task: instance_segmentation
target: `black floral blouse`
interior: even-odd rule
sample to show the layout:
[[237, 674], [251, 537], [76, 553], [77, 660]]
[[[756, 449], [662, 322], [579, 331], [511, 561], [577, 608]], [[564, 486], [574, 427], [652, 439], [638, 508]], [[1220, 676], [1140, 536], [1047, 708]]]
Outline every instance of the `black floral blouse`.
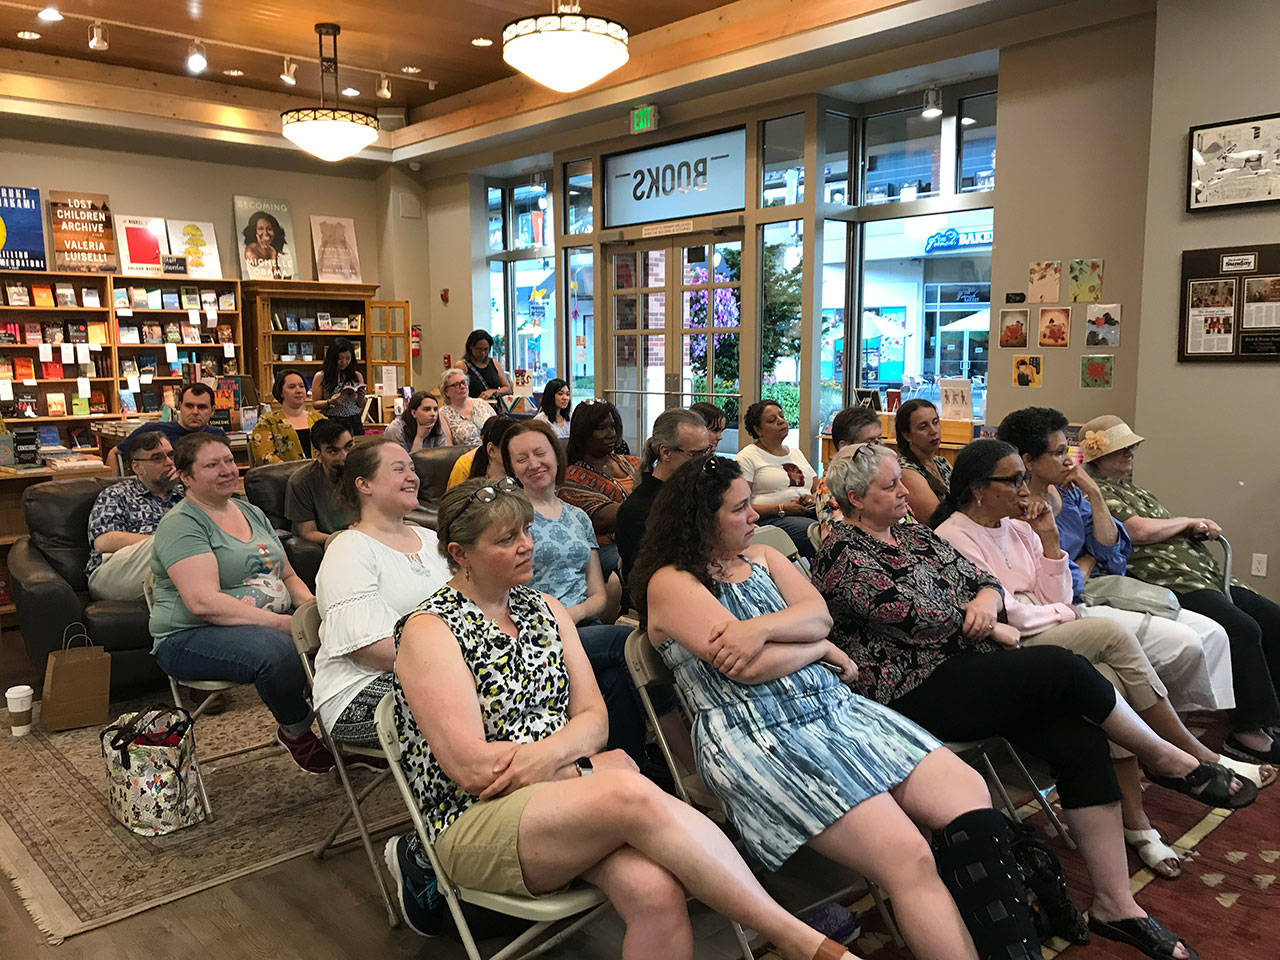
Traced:
[[990, 652], [999, 648], [992, 640], [972, 640], [963, 636], [964, 607], [982, 588], [1000, 589], [998, 581], [978, 569], [924, 524], [893, 526], [898, 545], [884, 544], [850, 523], [836, 522], [813, 564], [814, 579], [835, 621], [830, 640], [852, 658], [860, 671], [855, 691], [885, 705], [910, 692], [951, 656], [966, 651]]
[[[509, 609], [519, 636], [509, 636], [458, 591], [446, 584], [396, 624], [394, 635], [397, 651], [405, 623], [421, 613], [435, 614], [450, 628], [473, 675], [484, 724], [486, 741], [538, 742], [568, 724], [569, 684], [557, 622], [540, 593], [527, 585], [513, 587], [509, 595]], [[395, 722], [399, 735], [402, 770], [433, 841], [478, 799], [448, 778], [429, 748], [412, 715], [397, 676], [394, 686]]]

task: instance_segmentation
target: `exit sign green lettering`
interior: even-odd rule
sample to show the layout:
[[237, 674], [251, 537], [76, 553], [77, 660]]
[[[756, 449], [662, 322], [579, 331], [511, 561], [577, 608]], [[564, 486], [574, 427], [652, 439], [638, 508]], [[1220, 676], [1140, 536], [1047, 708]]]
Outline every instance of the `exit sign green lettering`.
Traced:
[[657, 106], [650, 104], [632, 108], [630, 115], [630, 130], [632, 134], [640, 134], [657, 129], [659, 117]]

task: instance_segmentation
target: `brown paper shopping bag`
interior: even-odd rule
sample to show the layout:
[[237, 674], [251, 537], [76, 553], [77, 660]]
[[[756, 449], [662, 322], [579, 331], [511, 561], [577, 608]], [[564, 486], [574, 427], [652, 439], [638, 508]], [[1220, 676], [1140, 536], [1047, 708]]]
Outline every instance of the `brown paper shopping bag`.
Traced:
[[107, 722], [110, 684], [110, 655], [100, 646], [92, 646], [83, 625], [77, 622], [69, 625], [64, 633], [63, 648], [48, 655], [41, 705], [41, 718], [46, 730], [55, 731], [94, 725], [101, 726]]

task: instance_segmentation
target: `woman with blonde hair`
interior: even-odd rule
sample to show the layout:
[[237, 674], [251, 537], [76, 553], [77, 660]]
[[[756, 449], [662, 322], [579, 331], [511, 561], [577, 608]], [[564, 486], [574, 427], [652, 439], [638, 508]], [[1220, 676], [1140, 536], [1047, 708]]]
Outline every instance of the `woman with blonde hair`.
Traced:
[[440, 414], [454, 445], [473, 447], [480, 443], [480, 432], [485, 423], [496, 414], [493, 408], [484, 398], [468, 396], [468, 377], [465, 372], [456, 368], [449, 368], [442, 372], [440, 383], [440, 393], [445, 403], [440, 409]]

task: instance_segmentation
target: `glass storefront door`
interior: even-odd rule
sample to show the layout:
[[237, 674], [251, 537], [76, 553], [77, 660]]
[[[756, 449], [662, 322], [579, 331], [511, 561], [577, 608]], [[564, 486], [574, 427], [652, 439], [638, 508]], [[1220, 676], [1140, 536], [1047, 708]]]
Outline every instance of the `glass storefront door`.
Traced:
[[736, 429], [741, 392], [739, 366], [742, 237], [687, 235], [675, 241], [655, 241], [607, 247], [605, 253], [609, 283], [610, 336], [613, 342], [609, 384], [603, 395], [614, 402], [622, 416], [626, 441], [637, 455], [657, 416], [666, 409], [708, 400], [725, 410], [729, 421], [721, 449], [737, 451]]

